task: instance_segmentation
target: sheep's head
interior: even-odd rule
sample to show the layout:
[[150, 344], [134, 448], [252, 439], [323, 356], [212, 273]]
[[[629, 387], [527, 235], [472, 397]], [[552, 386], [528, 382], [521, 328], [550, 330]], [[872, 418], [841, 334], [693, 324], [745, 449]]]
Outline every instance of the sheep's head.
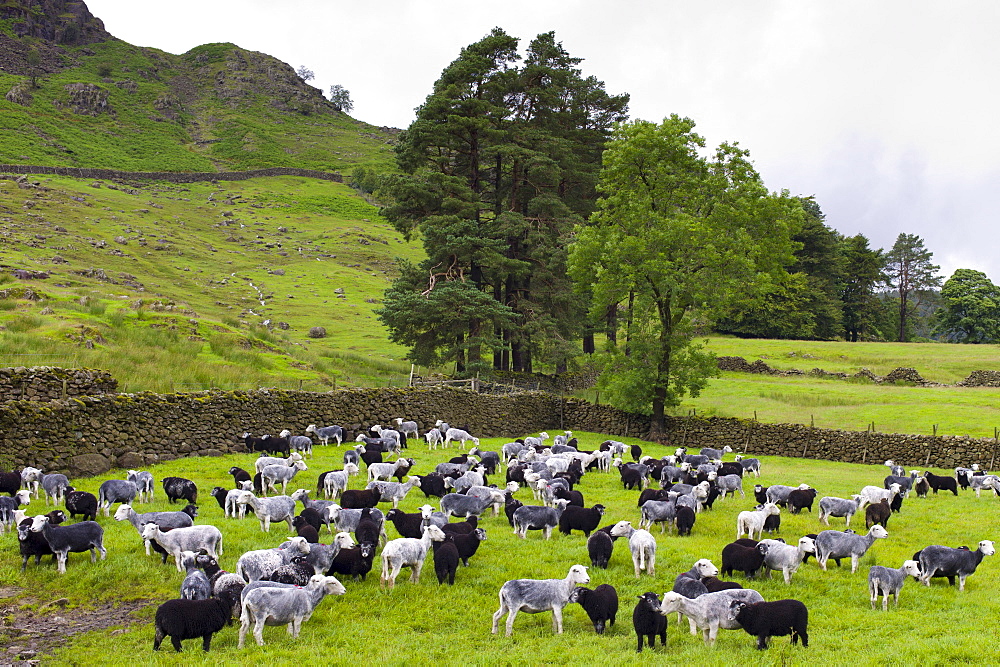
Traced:
[[568, 602], [571, 603], [581, 603], [581, 598], [587, 594], [583, 591], [590, 592], [590, 589], [582, 587], [575, 587], [571, 593]]
[[114, 520], [120, 521], [127, 520], [131, 511], [132, 511], [132, 507], [128, 504], [122, 503], [116, 511], [114, 515]]
[[142, 525], [141, 536], [145, 539], [149, 539], [159, 531], [158, 525], [153, 522], [148, 522]]
[[729, 620], [736, 621], [740, 613], [748, 604], [741, 600], [732, 600], [730, 604], [728, 616]]
[[506, 484], [505, 489], [508, 492], [512, 494], [517, 492], [520, 487], [517, 482], [511, 481]]
[[604, 505], [599, 504], [595, 504], [592, 508], [592, 509], [597, 511], [600, 515], [604, 515], [606, 509]]
[[348, 475], [355, 475], [359, 473], [359, 468], [356, 464], [348, 462], [344, 466], [343, 471], [347, 472]]
[[569, 576], [576, 584], [586, 584], [590, 583], [590, 575], [587, 573], [588, 567], [578, 564], [574, 564], [569, 570]]
[[294, 462], [294, 466], [297, 470], [302, 471], [308, 470], [308, 466], [307, 465], [304, 461], [299, 460]]
[[888, 538], [888, 533], [885, 528], [878, 524], [874, 524], [868, 533], [875, 538]]
[[657, 611], [665, 616], [680, 609], [682, 601], [686, 598], [680, 594], [674, 591], [670, 591], [663, 594], [662, 604], [654, 593], [649, 592], [637, 597], [654, 611]]
[[806, 553], [815, 553], [815, 543], [813, 539], [805, 536], [799, 539], [798, 544], [799, 550]]
[[921, 573], [920, 566], [918, 562], [914, 560], [905, 560], [902, 567], [904, 575], [911, 575], [909, 576], [919, 577]]
[[801, 483], [797, 488], [804, 491], [810, 489], [809, 485], [804, 483]]
[[282, 438], [287, 438], [292, 435], [291, 434], [290, 430], [286, 429], [284, 429], [279, 433], [279, 437]]
[[423, 528], [424, 534], [429, 536], [432, 541], [444, 541], [446, 535], [439, 527], [433, 524], [429, 524]]
[[768, 502], [762, 506], [762, 510], [768, 515], [780, 515], [780, 508], [776, 504]]
[[615, 524], [611, 530], [611, 537], [621, 537], [629, 535], [634, 530], [630, 522], [631, 521], [623, 520]]
[[435, 510], [434, 511], [434, 507], [426, 504], [418, 508], [420, 511], [423, 518], [429, 518]]
[[348, 548], [353, 547], [355, 543], [353, 539], [349, 533], [345, 532], [338, 532], [334, 538], [333, 543], [341, 548]]
[[694, 569], [696, 569], [700, 577], [718, 576], [719, 572], [718, 568], [708, 559], [699, 559], [694, 565]]
[[314, 433], [318, 430], [315, 424], [311, 424], [306, 427], [305, 432], [308, 433]]
[[982, 540], [979, 544], [979, 550], [985, 555], [995, 555], [995, 549], [993, 541], [989, 540]]
[[30, 529], [33, 532], [41, 532], [46, 524], [49, 523], [49, 517], [43, 515], [39, 515], [34, 517]]
[[18, 501], [22, 505], [29, 505], [31, 497], [29, 491], [25, 490], [19, 490], [14, 496]]

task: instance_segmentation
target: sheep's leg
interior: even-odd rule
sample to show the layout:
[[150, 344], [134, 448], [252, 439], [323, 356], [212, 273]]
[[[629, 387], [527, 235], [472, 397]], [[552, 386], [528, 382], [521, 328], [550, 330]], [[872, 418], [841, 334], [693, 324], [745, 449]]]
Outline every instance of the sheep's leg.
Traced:
[[155, 631], [153, 649], [155, 651], [159, 651], [161, 643], [165, 635], [160, 627], [157, 626]]
[[411, 582], [415, 583], [419, 583], [420, 574], [422, 569], [423, 561], [419, 561], [412, 566], [411, 567]]
[[858, 555], [854, 554], [851, 555], [852, 569], [852, 573], [855, 573], [857, 570], [859, 559]]
[[[697, 636], [698, 632], [698, 628], [693, 618], [688, 617], [690, 634], [693, 636]], [[678, 625], [683, 617], [680, 612], [678, 612]]]
[[56, 554], [58, 564], [57, 569], [60, 574], [65, 574], [66, 570], [66, 565], [68, 557], [68, 552], [60, 552]]
[[255, 618], [255, 622], [253, 632], [255, 638], [259, 646], [263, 646], [264, 642], [262, 634], [265, 623], [266, 617], [266, 613], [263, 619], [259, 615]]
[[960, 575], [958, 576], [959, 582], [959, 590], [962, 591], [964, 590], [964, 584], [966, 579], [966, 575]]
[[492, 634], [497, 634], [498, 630], [499, 619], [501, 618], [506, 610], [506, 605], [501, 601], [500, 608], [493, 614], [492, 621]]
[[212, 633], [208, 633], [203, 636], [203, 652], [209, 652], [211, 644], [212, 638]]
[[513, 632], [513, 628], [514, 620], [519, 610], [518, 608], [514, 607], [510, 607], [508, 613], [506, 623], [506, 636], [511, 636]]

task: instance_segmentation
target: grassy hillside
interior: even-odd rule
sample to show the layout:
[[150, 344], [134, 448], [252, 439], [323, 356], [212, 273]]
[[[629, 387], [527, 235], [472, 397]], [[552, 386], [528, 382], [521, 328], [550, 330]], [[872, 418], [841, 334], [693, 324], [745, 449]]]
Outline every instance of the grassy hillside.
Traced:
[[[986, 557], [961, 593], [939, 578], [928, 588], [910, 579], [903, 589], [899, 606], [886, 613], [870, 609], [866, 580], [870, 565], [898, 566], [927, 544], [970, 545], [996, 537], [986, 528], [1000, 501], [990, 493], [979, 499], [970, 491], [905, 500], [901, 513], [890, 518], [887, 539], [877, 540], [853, 574], [848, 560], [823, 572], [813, 559], [802, 565], [789, 586], [778, 576], [747, 581], [740, 575], [725, 577], [757, 590], [768, 600], [796, 598], [808, 605], [810, 647], [791, 646], [787, 637], [775, 637], [768, 652], [757, 652], [754, 639], [741, 630], [721, 630], [712, 650], [670, 616], [667, 646], [636, 656], [631, 614], [637, 594], [669, 591], [675, 576], [703, 557], [719, 565], [721, 549], [734, 538], [737, 512], [754, 506], [751, 477], [744, 482], [748, 496], [717, 501], [713, 510], [699, 514], [691, 537], [654, 533], [657, 543], [656, 576], [635, 577], [624, 540], [616, 542], [609, 570], [590, 568], [591, 586], [608, 583], [617, 589], [621, 602], [616, 624], [599, 638], [579, 605], [565, 608], [563, 636], [552, 634], [550, 614], [519, 614], [512, 639], [490, 635], [491, 616], [497, 608], [497, 591], [506, 579], [563, 577], [572, 563], [589, 564], [584, 536], [579, 532], [545, 541], [533, 530], [524, 541], [513, 536], [504, 516], [482, 518], [488, 537], [467, 567], [460, 567], [453, 587], [438, 585], [430, 558], [417, 585], [402, 571], [394, 592], [379, 591], [379, 563], [363, 583], [343, 579], [347, 595], [323, 601], [295, 640], [279, 626], [264, 629], [265, 648], [258, 648], [250, 636], [246, 649], [236, 649], [239, 623], [216, 634], [211, 653], [203, 655], [197, 642], [185, 642], [184, 661], [193, 664], [269, 662], [282, 664], [368, 662], [399, 665], [412, 662], [414, 653], [439, 663], [514, 664], [536, 663], [641, 664], [666, 656], [671, 662], [713, 665], [844, 664], [846, 655], [859, 664], [900, 664], [900, 637], [905, 637], [905, 663], [943, 664], [980, 660], [985, 653], [982, 621], [999, 612], [997, 557]], [[55, 664], [107, 664], [109, 655], [131, 655], [151, 664], [177, 664], [169, 643], [156, 655], [151, 650], [155, 604], [176, 596], [183, 576], [173, 566], [146, 555], [133, 527], [102, 516], [108, 559], [91, 565], [86, 554], [71, 554], [67, 575], [58, 575], [48, 560], [20, 575], [13, 534], [0, 535], [0, 584], [17, 597], [0, 607], [14, 608], [0, 632], [0, 646], [24, 646], [13, 627], [22, 622], [51, 623], [53, 617], [94, 619], [93, 607], [109, 603], [142, 607], [131, 626], [116, 625], [65, 640], [60, 630]], [[809, 483], [822, 495], [845, 497], [867, 484], [881, 484], [887, 468], [764, 456], [760, 482], [765, 485]], [[284, 523], [262, 532], [254, 518], [227, 520], [213, 499], [204, 497], [197, 522], [219, 526], [225, 538], [221, 566], [230, 571], [245, 550], [278, 546], [289, 534]], [[249, 454], [183, 459], [150, 468], [157, 479], [174, 474], [195, 480], [204, 495], [215, 483], [229, 489], [233, 480], [225, 473], [231, 465], [250, 466]], [[623, 491], [616, 474], [589, 473], [579, 486], [589, 505], [599, 502], [608, 507], [602, 525], [627, 519], [637, 524], [636, 491]], [[315, 488], [318, 472], [341, 467], [342, 448], [321, 448], [291, 487]], [[795, 516], [782, 511], [781, 537], [790, 542], [825, 528], [813, 510]], [[431, 453], [416, 447], [408, 452], [421, 474], [456, 453], [453, 449]], [[103, 479], [122, 476], [119, 471], [78, 482], [81, 489], [95, 492]], [[400, 505], [410, 513], [429, 500], [415, 490]], [[155, 503], [138, 505], [140, 511], [174, 509], [157, 489]], [[669, 452], [668, 448], [628, 439], [656, 458]], [[582, 448], [594, 448], [605, 436], [578, 432]], [[495, 450], [508, 438], [484, 440], [484, 447]], [[856, 515], [851, 527], [864, 531], [864, 517]], [[526, 504], [533, 504], [530, 491], [515, 494]], [[47, 603], [62, 597], [69, 601], [63, 609]], [[363, 475], [351, 479], [350, 488], [363, 487]], [[832, 519], [830, 529], [843, 530], [843, 519]], [[386, 528], [390, 540], [399, 536], [391, 525]]]
[[[0, 217], [6, 223], [0, 239], [0, 324], [6, 329], [0, 340], [0, 365], [79, 365], [110, 369], [128, 391], [273, 386], [314, 388], [383, 382], [387, 374], [401, 379], [410, 367], [398, 360], [405, 351], [389, 343], [372, 312], [394, 270], [396, 257], [418, 258], [422, 251], [417, 242], [405, 243], [378, 214], [346, 185], [311, 179], [287, 177], [230, 183], [181, 185], [138, 183], [119, 185], [53, 177], [41, 179], [37, 188], [0, 180]], [[49, 272], [46, 279], [22, 280], [13, 278], [12, 269]], [[311, 327], [325, 327], [328, 336], [319, 340], [308, 336]]]

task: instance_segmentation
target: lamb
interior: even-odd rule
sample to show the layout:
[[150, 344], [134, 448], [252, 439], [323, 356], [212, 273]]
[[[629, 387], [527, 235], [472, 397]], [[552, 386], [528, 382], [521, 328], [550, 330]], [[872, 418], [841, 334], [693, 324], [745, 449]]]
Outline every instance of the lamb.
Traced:
[[758, 602], [764, 600], [760, 593], [752, 589], [735, 589], [721, 591], [714, 593], [706, 593], [691, 600], [673, 591], [665, 593], [659, 610], [665, 617], [674, 611], [680, 613], [688, 618], [694, 628], [702, 631], [705, 643], [710, 646], [715, 642], [719, 629], [738, 629], [741, 625], [729, 616], [730, 605], [733, 601]]
[[553, 614], [553, 626], [555, 634], [561, 634], [563, 629], [562, 610], [569, 602], [570, 595], [576, 586], [589, 584], [590, 579], [585, 566], [577, 564], [570, 567], [568, 574], [564, 579], [521, 579], [509, 580], [503, 584], [499, 591], [500, 607], [493, 615], [492, 633], [497, 635], [499, 620], [506, 613], [506, 636], [512, 636], [515, 616], [521, 611], [528, 613], [538, 613], [551, 610]]
[[757, 650], [768, 649], [768, 641], [771, 636], [782, 636], [791, 634], [791, 643], [795, 645], [801, 636], [803, 648], [808, 646], [808, 634], [807, 630], [808, 614], [806, 606], [798, 600], [788, 599], [771, 602], [763, 602], [749, 603], [738, 600], [732, 601], [729, 612], [729, 619], [739, 623], [748, 634], [758, 637]]
[[465, 430], [454, 428], [449, 428], [445, 433], [444, 447], [450, 447], [450, 443], [453, 439], [459, 441], [461, 446], [464, 448], [467, 441], [472, 441], [477, 448], [480, 445], [479, 438], [472, 436]]
[[633, 626], [637, 636], [637, 652], [642, 653], [643, 639], [648, 638], [649, 649], [654, 649], [656, 636], [660, 637], [662, 646], [666, 646], [667, 640], [667, 617], [660, 613], [661, 600], [654, 592], [648, 592], [638, 596], [638, 601], [633, 610]]
[[[452, 515], [461, 517], [478, 516], [488, 507], [493, 504], [493, 498], [488, 498], [484, 499], [473, 496], [468, 496], [460, 494], [450, 493], [441, 498], [440, 504], [440, 508], [443, 513], [450, 518]], [[556, 522], [552, 524], [553, 528], [557, 524], [558, 518], [556, 518]]]
[[544, 446], [544, 441], [548, 439], [549, 435], [543, 431], [537, 437], [533, 436], [524, 437], [523, 442], [525, 446], [539, 450]]
[[802, 562], [806, 553], [815, 553], [816, 547], [813, 539], [808, 537], [801, 537], [796, 547], [772, 540], [763, 540], [757, 547], [764, 557], [764, 567], [769, 579], [771, 570], [779, 570], [783, 572], [785, 584], [790, 584], [792, 576]]
[[852, 563], [852, 573], [856, 572], [859, 558], [864, 555], [874, 542], [875, 539], [887, 538], [888, 534], [884, 527], [875, 524], [866, 535], [858, 535], [829, 530], [821, 531], [815, 539], [815, 552], [817, 561], [823, 570], [827, 569], [826, 565], [829, 558], [842, 558], [850, 556]]
[[793, 487], [789, 486], [776, 484], [769, 487], [766, 492], [766, 497], [767, 501], [776, 505], [783, 506], [787, 505], [789, 495], [795, 490], [808, 490], [810, 487], [806, 484], [801, 484], [797, 487]]
[[552, 529], [558, 526], [561, 516], [567, 505], [565, 500], [556, 500], [556, 507], [534, 506], [524, 506], [517, 509], [513, 514], [514, 528], [514, 533], [524, 540], [528, 530], [542, 530], [545, 540], [550, 538]]
[[754, 546], [750, 547], [735, 543], [730, 543], [723, 548], [721, 558], [721, 573], [731, 577], [734, 571], [741, 571], [748, 578], [753, 577], [764, 565], [764, 554]]
[[[163, 529], [169, 529], [193, 526], [193, 519], [192, 512], [195, 516], [197, 511], [183, 512], [152, 512], [137, 514], [129, 504], [121, 504], [113, 517], [118, 521], [129, 521], [141, 536], [144, 524], [149, 523], [154, 523]], [[150, 556], [150, 545], [148, 539], [144, 539], [146, 555]]]
[[585, 508], [574, 506], [567, 506], [560, 517], [559, 522], [559, 531], [567, 535], [571, 534], [572, 530], [581, 530], [587, 538], [597, 528], [605, 512], [605, 507], [600, 504], [596, 504], [590, 508]]
[[411, 489], [418, 485], [420, 480], [415, 476], [410, 476], [407, 482], [403, 483], [383, 481], [373, 481], [368, 483], [368, 489], [377, 489], [379, 493], [379, 502], [392, 502], [394, 508], [398, 507], [400, 501], [404, 499]]
[[105, 517], [110, 517], [110, 505], [116, 502], [131, 504], [138, 494], [138, 489], [134, 483], [124, 480], [111, 479], [104, 482], [100, 485], [98, 496], [98, 508], [104, 507]]
[[373, 488], [362, 490], [347, 490], [342, 493], [340, 499], [341, 506], [345, 508], [352, 509], [374, 508], [378, 503], [381, 497], [379, 488]]
[[198, 492], [196, 484], [191, 480], [179, 477], [164, 477], [161, 482], [169, 502], [173, 503], [177, 500], [185, 500], [189, 503], [196, 504]]
[[726, 590], [734, 590], [743, 589], [743, 586], [736, 582], [723, 581], [718, 579], [717, 577], [704, 577], [702, 582], [710, 593]]
[[20, 471], [21, 485], [33, 495], [36, 500], [40, 496], [38, 491], [43, 474], [40, 469], [30, 466], [26, 466]]
[[903, 466], [897, 464], [892, 460], [887, 460], [884, 464], [885, 466], [890, 468], [890, 474], [894, 476], [905, 476], [905, 470]]
[[482, 451], [479, 447], [475, 447], [470, 450], [469, 455], [478, 457], [482, 466], [486, 468], [486, 472], [489, 476], [495, 474], [496, 470], [499, 466], [500, 462], [500, 457], [498, 453], [494, 451]]
[[126, 480], [135, 483], [139, 491], [139, 498], [140, 502], [152, 502], [154, 495], [154, 478], [151, 472], [145, 471], [128, 470]]
[[164, 637], [169, 637], [176, 652], [181, 652], [182, 640], [201, 637], [203, 642], [203, 652], [209, 652], [212, 636], [223, 628], [232, 619], [233, 600], [222, 598], [210, 598], [197, 600], [175, 599], [166, 601], [158, 607], [155, 616], [155, 631], [153, 649], [158, 651]]
[[427, 441], [428, 449], [432, 450], [437, 449], [437, 446], [442, 443], [444, 438], [439, 429], [435, 428], [428, 431], [424, 434], [425, 441]]
[[929, 483], [924, 476], [919, 476], [914, 480], [914, 484], [913, 488], [916, 493], [918, 498], [926, 498], [929, 491], [930, 491], [930, 487]]
[[722, 449], [718, 449], [706, 447], [701, 448], [699, 453], [704, 456], [706, 456], [710, 459], [715, 460], [722, 460], [724, 453], [730, 453], [733, 451], [731, 446], [725, 445]]
[[[32, 518], [22, 518], [17, 525], [17, 529], [19, 552], [22, 557], [22, 564], [21, 573], [25, 571], [29, 559], [34, 555], [36, 567], [40, 564], [41, 557], [45, 555], [52, 555], [55, 563], [56, 556], [42, 534], [31, 531]], [[46, 514], [53, 526], [63, 523], [66, 519], [65, 513], [60, 510], [54, 510]]]
[[356, 581], [363, 581], [371, 570], [376, 552], [376, 543], [370, 542], [361, 542], [357, 546], [340, 549], [327, 572], [330, 575], [349, 575]]
[[719, 574], [719, 570], [707, 559], [700, 559], [696, 561], [691, 569], [678, 575], [675, 579], [673, 591], [692, 599], [708, 592], [706, 586], [702, 583], [702, 579], [706, 577], [714, 577]]
[[0, 493], [7, 493], [12, 497], [21, 489], [22, 479], [19, 471], [17, 472], [0, 472]]
[[41, 481], [41, 485], [46, 497], [46, 506], [51, 498], [53, 504], [58, 504], [60, 501], [65, 503], [65, 497], [68, 491], [69, 483], [68, 479], [65, 475], [57, 473], [42, 475]]
[[494, 511], [494, 516], [498, 516], [500, 512], [500, 507], [506, 504], [507, 494], [514, 494], [518, 489], [518, 484], [513, 482], [508, 484], [503, 490], [495, 487], [477, 486], [470, 487], [465, 494], [466, 496], [478, 498], [482, 500], [490, 500]]
[[305, 538], [308, 543], [319, 543], [319, 530], [300, 514], [293, 518], [292, 526], [296, 531], [297, 536]]
[[602, 584], [593, 589], [582, 587], [575, 587], [569, 597], [568, 603], [579, 603], [587, 613], [597, 634], [603, 634], [607, 624], [613, 626], [615, 622], [619, 605], [619, 601], [616, 589], [612, 585]]
[[469, 567], [469, 560], [477, 551], [482, 541], [487, 540], [487, 535], [485, 530], [481, 528], [477, 528], [472, 532], [467, 534], [457, 533], [446, 533], [454, 537], [454, 542], [463, 565]]
[[[925, 471], [923, 476], [935, 494], [940, 490], [952, 491], [954, 495], [958, 495], [957, 481], [954, 477], [933, 475], [935, 474]], [[972, 479], [969, 484], [973, 484]]]
[[956, 549], [938, 545], [927, 546], [921, 551], [919, 557], [920, 569], [922, 573], [921, 580], [925, 586], [929, 586], [931, 578], [935, 576], [957, 577], [959, 582], [959, 590], [963, 591], [966, 578], [975, 572], [984, 555], [994, 555], [995, 551], [994, 543], [989, 540], [982, 540], [975, 551]]
[[768, 516], [780, 514], [780, 510], [775, 504], [768, 502], [763, 505], [758, 509], [751, 511], [743, 511], [738, 515], [737, 526], [737, 533], [736, 538], [739, 539], [745, 532], [748, 538], [753, 539], [756, 531], [758, 541], [763, 533], [765, 520]]
[[317, 428], [315, 424], [309, 424], [304, 431], [307, 433], [314, 433], [323, 445], [328, 445], [331, 438], [335, 439], [338, 447], [342, 444], [343, 438], [343, 431], [342, 427], [335, 425]]
[[866, 528], [871, 528], [872, 525], [879, 524], [886, 528], [892, 512], [889, 503], [884, 499], [879, 502], [869, 505], [866, 509]]
[[19, 490], [9, 498], [0, 497], [0, 534], [4, 533], [8, 530], [12, 530], [18, 523], [15, 519], [14, 513], [20, 505], [26, 505], [30, 504], [31, 493], [27, 490]]
[[[337, 505], [332, 505], [326, 509], [326, 521], [328, 528], [331, 522], [338, 532], [355, 532], [362, 517], [362, 512], [367, 508], [342, 508]], [[386, 540], [384, 523], [385, 519], [385, 515], [377, 508], [370, 508], [370, 518], [378, 523], [380, 528], [380, 540]]]
[[900, 493], [901, 488], [897, 485], [890, 485], [890, 489], [882, 489], [884, 488], [869, 485], [862, 488], [860, 495], [859, 508], [864, 507], [869, 504], [880, 502], [883, 499], [891, 503], [894, 497]]
[[196, 552], [184, 551], [181, 556], [182, 566], [186, 570], [186, 575], [180, 587], [180, 598], [188, 600], [202, 600], [211, 597], [212, 588], [208, 578], [196, 562]]
[[448, 492], [444, 485], [445, 476], [435, 473], [431, 473], [426, 475], [417, 476], [420, 480], [419, 487], [425, 494], [427, 498], [434, 496], [443, 498]]
[[798, 514], [802, 508], [808, 509], [811, 513], [813, 503], [816, 497], [817, 493], [815, 489], [810, 488], [808, 489], [795, 489], [789, 495], [787, 501], [787, 505], [791, 513]]
[[252, 481], [252, 477], [249, 472], [237, 466], [234, 466], [229, 469], [228, 474], [234, 477], [234, 488], [240, 488], [243, 482], [247, 482]]
[[415, 438], [419, 437], [418, 424], [414, 421], [406, 421], [402, 418], [396, 418], [395, 420], [397, 424], [397, 430], [402, 434], [406, 436]]
[[323, 491], [325, 498], [337, 500], [343, 492], [347, 490], [350, 476], [360, 473], [357, 465], [352, 463], [346, 463], [341, 471], [327, 471], [323, 480]]
[[67, 526], [53, 525], [49, 516], [45, 515], [34, 516], [30, 531], [42, 534], [56, 558], [58, 572], [65, 575], [68, 553], [90, 551], [92, 563], [96, 562], [96, 551], [100, 551], [102, 561], [106, 558], [107, 552], [103, 545], [103, 529], [96, 521], [84, 521]]
[[288, 525], [288, 529], [292, 531], [292, 521], [295, 515], [296, 501], [287, 495], [280, 495], [267, 498], [259, 498], [249, 491], [241, 491], [237, 499], [237, 504], [250, 506], [253, 510], [257, 517], [262, 531], [269, 532], [271, 522], [286, 521]]
[[242, 600], [241, 626], [239, 634], [238, 648], [243, 648], [246, 634], [252, 621], [254, 625], [253, 633], [258, 645], [264, 646], [262, 634], [264, 625], [280, 625], [287, 624], [289, 633], [294, 638], [298, 637], [302, 623], [310, 618], [316, 606], [327, 595], [342, 595], [347, 591], [336, 578], [316, 574], [305, 587], [263, 587], [250, 590]]
[[853, 495], [850, 500], [836, 497], [824, 497], [820, 499], [819, 508], [819, 518], [825, 525], [829, 526], [829, 517], [844, 517], [846, 520], [845, 527], [849, 527], [852, 517], [858, 511], [861, 500], [860, 495]]
[[385, 516], [386, 520], [392, 522], [400, 536], [408, 538], [417, 539], [422, 535], [422, 527], [424, 519], [422, 512], [412, 513], [406, 513], [401, 510], [395, 508], [388, 511]]
[[456, 493], [464, 493], [470, 488], [476, 486], [484, 486], [486, 482], [484, 475], [485, 469], [481, 466], [473, 470], [466, 471], [462, 476], [454, 478], [446, 477], [444, 481], [446, 488], [450, 488]]
[[294, 557], [308, 554], [311, 550], [311, 546], [304, 538], [295, 537], [288, 541], [288, 546], [274, 549], [265, 549], [248, 551], [241, 555], [237, 561], [236, 572], [246, 583], [260, 580], [281, 566], [291, 562]]
[[759, 459], [755, 458], [745, 458], [741, 455], [737, 455], [735, 459], [743, 468], [745, 472], [754, 474], [758, 479], [760, 476], [760, 467], [761, 463]]
[[355, 531], [358, 542], [378, 542], [382, 531], [382, 522], [385, 520], [381, 517], [377, 518], [372, 517], [372, 508], [363, 508], [361, 512]]
[[243, 486], [228, 490], [217, 486], [211, 490], [210, 495], [216, 499], [222, 510], [223, 508], [225, 518], [242, 518], [245, 516], [246, 506], [237, 504], [237, 500], [241, 492], [252, 488], [252, 482], [243, 482]]
[[690, 536], [693, 527], [695, 523], [696, 517], [695, 511], [689, 507], [683, 506], [677, 506], [676, 513], [675, 524], [677, 528], [677, 532], [678, 536]]
[[387, 463], [374, 463], [368, 466], [368, 481], [381, 480], [387, 481], [394, 476], [398, 477], [407, 472], [414, 464], [414, 459], [400, 457], [395, 462]]
[[218, 528], [210, 525], [200, 525], [173, 529], [168, 532], [164, 532], [154, 523], [148, 523], [143, 526], [141, 536], [146, 540], [154, 540], [169, 554], [173, 555], [178, 571], [183, 571], [181, 561], [183, 551], [192, 551], [197, 552], [203, 550], [209, 555], [217, 559], [222, 552], [222, 535]]
[[646, 530], [633, 528], [629, 521], [619, 521], [610, 531], [611, 537], [624, 537], [628, 538], [636, 578], [640, 578], [640, 571], [645, 569], [650, 576], [655, 576], [655, 563], [656, 545], [655, 538]]
[[286, 429], [279, 432], [279, 438], [286, 439], [289, 443], [291, 449], [312, 456], [313, 441], [308, 436], [292, 435], [290, 430]]
[[596, 531], [588, 538], [587, 543], [588, 554], [591, 560], [593, 567], [597, 567], [603, 569], [607, 569], [613, 551], [614, 541], [616, 538], [611, 537], [610, 531], [613, 526], [609, 526]]
[[343, 462], [345, 466], [348, 464], [352, 464], [358, 466], [360, 462], [360, 452], [356, 449], [348, 449], [344, 451], [343, 458]]
[[872, 609], [874, 609], [879, 595], [883, 596], [883, 610], [887, 611], [889, 595], [893, 595], [897, 608], [899, 601], [899, 595], [908, 574], [919, 578], [921, 573], [919, 563], [913, 560], [905, 560], [901, 568], [891, 568], [875, 565], [870, 568], [868, 579], [868, 585]]
[[291, 562], [281, 566], [261, 579], [261, 581], [269, 581], [299, 586], [303, 586], [307, 584], [310, 578], [316, 574], [314, 567], [307, 560], [307, 556], [296, 556]]
[[[330, 545], [318, 543], [309, 545], [309, 551], [302, 556], [307, 564], [312, 567], [314, 574], [321, 574], [328, 571], [340, 550], [354, 546], [354, 541], [348, 533], [340, 532], [334, 538]], [[278, 548], [288, 548], [292, 546], [291, 540], [281, 544]]]
[[397, 576], [402, 567], [411, 567], [411, 582], [418, 583], [421, 570], [432, 541], [441, 541], [445, 539], [445, 533], [435, 525], [428, 525], [423, 530], [421, 539], [399, 538], [388, 542], [385, 546], [381, 555], [382, 571], [380, 582], [380, 588], [388, 587], [392, 591]]
[[74, 518], [79, 514], [86, 520], [92, 521], [96, 520], [99, 509], [97, 497], [91, 493], [83, 491], [75, 491], [69, 490], [65, 498], [66, 511]]
[[457, 545], [455, 543], [456, 536], [452, 534], [448, 534], [443, 541], [437, 542], [433, 542], [434, 562], [435, 572], [440, 586], [447, 578], [449, 585], [453, 585], [460, 558]]
[[276, 483], [280, 482], [282, 485], [281, 495], [286, 494], [288, 482], [300, 471], [308, 470], [308, 465], [303, 461], [295, 461], [292, 466], [287, 466], [278, 464], [265, 466], [261, 471], [262, 485], [262, 490], [266, 493], [269, 488], [277, 494]]

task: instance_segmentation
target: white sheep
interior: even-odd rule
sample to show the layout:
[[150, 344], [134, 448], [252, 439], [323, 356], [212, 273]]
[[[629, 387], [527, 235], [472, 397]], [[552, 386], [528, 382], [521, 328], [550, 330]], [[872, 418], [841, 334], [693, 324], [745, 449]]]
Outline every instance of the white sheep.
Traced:
[[382, 571], [380, 581], [380, 587], [387, 587], [392, 591], [396, 579], [402, 567], [411, 567], [411, 573], [410, 582], [418, 583], [424, 561], [433, 541], [443, 541], [446, 537], [444, 532], [435, 525], [424, 526], [421, 539], [407, 538], [399, 538], [389, 541], [385, 546], [381, 555], [382, 565]]
[[[737, 524], [737, 532], [736, 539], [740, 539], [745, 532], [748, 538], [760, 540], [762, 534], [765, 522], [768, 516], [780, 514], [780, 509], [774, 504], [769, 502], [752, 511], [743, 511], [738, 515]], [[756, 532], [757, 538], [753, 537]]]
[[143, 539], [156, 541], [168, 554], [174, 557], [178, 571], [183, 572], [182, 563], [182, 551], [189, 551], [197, 552], [204, 549], [208, 555], [217, 559], [222, 553], [222, 534], [217, 527], [210, 525], [200, 525], [176, 528], [164, 533], [155, 523], [148, 523], [143, 526], [142, 533]]
[[610, 536], [615, 537], [627, 537], [634, 567], [635, 577], [639, 579], [641, 570], [646, 570], [650, 576], [655, 576], [655, 565], [656, 541], [652, 534], [643, 529], [635, 529], [629, 521], [620, 521], [611, 529]]

